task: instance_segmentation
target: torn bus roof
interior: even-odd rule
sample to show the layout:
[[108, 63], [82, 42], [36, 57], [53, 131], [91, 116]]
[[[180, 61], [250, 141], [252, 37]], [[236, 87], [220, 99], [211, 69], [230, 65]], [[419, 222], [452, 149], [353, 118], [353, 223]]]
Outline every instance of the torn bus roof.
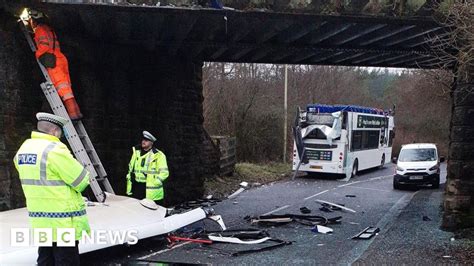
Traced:
[[367, 107], [352, 105], [335, 105], [315, 104], [309, 104], [306, 109], [308, 112], [315, 113], [332, 113], [340, 111], [346, 111], [363, 113], [383, 115], [387, 113], [387, 112], [381, 109], [371, 107]]
[[[137, 199], [107, 193], [107, 199], [106, 203], [101, 203], [89, 204], [86, 208], [91, 230], [91, 234], [101, 231], [111, 232], [115, 235], [118, 233], [124, 233], [132, 230], [136, 230], [136, 236], [138, 240], [154, 236], [166, 234], [188, 225], [206, 218], [216, 221], [221, 227], [225, 227], [222, 221], [222, 218], [217, 215], [213, 216], [212, 209], [197, 208], [187, 212], [166, 217], [166, 208], [159, 206], [157, 210], [153, 210], [143, 207]], [[33, 265], [36, 263], [38, 248], [30, 243], [27, 247], [15, 246], [11, 245], [12, 233], [12, 229], [19, 228], [30, 228], [28, 220], [27, 208], [23, 208], [8, 211], [0, 212], [0, 235], [2, 235], [0, 242], [0, 265], [7, 265], [18, 264]], [[84, 243], [79, 242], [79, 250], [81, 254], [122, 244], [129, 242], [131, 239], [124, 237], [118, 240], [115, 236], [110, 235], [106, 239], [102, 239], [100, 243], [90, 243], [90, 241], [84, 241]]]

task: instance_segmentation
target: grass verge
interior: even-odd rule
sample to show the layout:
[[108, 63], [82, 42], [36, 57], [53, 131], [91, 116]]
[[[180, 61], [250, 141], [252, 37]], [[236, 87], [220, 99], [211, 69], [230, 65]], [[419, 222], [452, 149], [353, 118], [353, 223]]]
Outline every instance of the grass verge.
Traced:
[[232, 176], [213, 177], [207, 178], [204, 185], [205, 187], [205, 195], [213, 195], [214, 198], [224, 198], [239, 188], [239, 184], [244, 181], [249, 183], [249, 186], [253, 187], [284, 179], [290, 176], [291, 172], [291, 164], [287, 163], [288, 164], [272, 162], [265, 164], [241, 163], [236, 164], [235, 171]]

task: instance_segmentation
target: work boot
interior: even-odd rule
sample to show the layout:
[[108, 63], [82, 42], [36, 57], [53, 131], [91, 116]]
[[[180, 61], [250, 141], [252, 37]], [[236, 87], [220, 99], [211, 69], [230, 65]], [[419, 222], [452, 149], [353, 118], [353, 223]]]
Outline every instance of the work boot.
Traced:
[[72, 98], [70, 98], [64, 101], [64, 105], [67, 111], [69, 116], [72, 121], [76, 121], [82, 119], [83, 117], [83, 116], [76, 101], [74, 97]]

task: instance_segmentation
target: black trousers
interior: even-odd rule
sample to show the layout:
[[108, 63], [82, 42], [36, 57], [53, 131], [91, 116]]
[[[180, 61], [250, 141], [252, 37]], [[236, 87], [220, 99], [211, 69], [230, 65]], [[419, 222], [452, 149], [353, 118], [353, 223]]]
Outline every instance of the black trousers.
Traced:
[[136, 182], [134, 177], [131, 178], [132, 182], [132, 197], [140, 200], [144, 199], [146, 196], [146, 183], [144, 182]]
[[[140, 182], [136, 182], [133, 176], [132, 181], [132, 193], [131, 197], [141, 200], [145, 198], [146, 198], [146, 184], [145, 182], [141, 183]], [[164, 206], [164, 201], [163, 199], [161, 200], [155, 200], [155, 203], [161, 206]]]
[[53, 247], [39, 247], [38, 251], [38, 255], [37, 264], [40, 266], [66, 265], [79, 266], [80, 264], [78, 245], [78, 241], [76, 241], [74, 247], [58, 247], [56, 242], [53, 242]]

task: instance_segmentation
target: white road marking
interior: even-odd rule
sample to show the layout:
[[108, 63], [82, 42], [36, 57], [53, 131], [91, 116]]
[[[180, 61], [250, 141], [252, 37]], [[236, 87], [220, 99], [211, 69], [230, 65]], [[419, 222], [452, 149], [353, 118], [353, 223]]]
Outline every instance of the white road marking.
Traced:
[[283, 206], [272, 211], [268, 212], [262, 215], [264, 216], [269, 215], [273, 213], [287, 208], [291, 206], [292, 205], [287, 205]]
[[356, 182], [347, 183], [342, 185], [336, 186], [339, 187], [343, 187], [358, 183], [363, 182], [361, 181], [354, 181]]
[[166, 249], [158, 251], [142, 257], [138, 258], [140, 260], [146, 259], [153, 256], [167, 252], [179, 247], [189, 244], [193, 242], [184, 242], [179, 244], [178, 244]]
[[377, 177], [369, 178], [369, 180], [379, 180], [390, 177], [393, 177], [393, 175], [388, 175], [386, 176], [381, 176]]
[[304, 202], [305, 201], [312, 198], [325, 193], [329, 191], [330, 190], [325, 190], [323, 191], [308, 197], [304, 198]]
[[371, 190], [383, 192], [394, 192], [390, 190], [386, 190], [380, 189], [370, 188], [355, 186], [350, 186], [351, 188], [355, 188], [362, 189]]
[[394, 176], [392, 175], [386, 175], [388, 176], [383, 176], [373, 177], [366, 180], [361, 180], [352, 182], [337, 186], [338, 188], [341, 187], [349, 186], [354, 184], [361, 183], [369, 182], [375, 180], [381, 180], [385, 178], [392, 177]]

